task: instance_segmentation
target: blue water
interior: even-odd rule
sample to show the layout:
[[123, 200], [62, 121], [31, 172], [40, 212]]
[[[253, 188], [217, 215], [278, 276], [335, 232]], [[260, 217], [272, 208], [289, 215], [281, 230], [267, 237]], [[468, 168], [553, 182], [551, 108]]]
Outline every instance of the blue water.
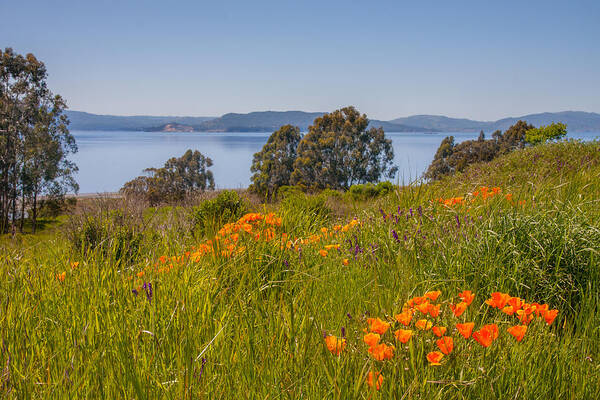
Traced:
[[[246, 188], [250, 182], [250, 170], [253, 154], [261, 149], [269, 137], [269, 133], [180, 133], [113, 131], [72, 131], [80, 151], [70, 158], [78, 165], [79, 169], [76, 179], [80, 186], [80, 193], [116, 192], [128, 181], [142, 174], [143, 169], [150, 167], [161, 167], [168, 158], [181, 156], [187, 149], [198, 150], [213, 160], [214, 164], [212, 168], [217, 188]], [[420, 176], [430, 163], [442, 139], [452, 134], [457, 142], [477, 138], [478, 133], [438, 133], [434, 134], [412, 133], [385, 133], [392, 140], [395, 157], [395, 164], [400, 168], [396, 179], [400, 182], [408, 182]], [[600, 133], [575, 133], [568, 136], [576, 139], [591, 140], [600, 137]]]

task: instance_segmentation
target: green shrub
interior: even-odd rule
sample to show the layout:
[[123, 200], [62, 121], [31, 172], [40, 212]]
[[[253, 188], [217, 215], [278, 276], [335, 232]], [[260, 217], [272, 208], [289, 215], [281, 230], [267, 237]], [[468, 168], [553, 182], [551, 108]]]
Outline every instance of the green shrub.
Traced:
[[[328, 222], [333, 214], [333, 209], [329, 202], [330, 197], [334, 197], [339, 197], [339, 192], [326, 190], [317, 195], [306, 194], [302, 192], [288, 192], [286, 197], [281, 201], [280, 210], [284, 220], [285, 229], [289, 232], [297, 231], [305, 233], [314, 231]], [[333, 196], [331, 192], [336, 193]]]
[[60, 215], [65, 213], [74, 208], [77, 203], [77, 199], [74, 197], [67, 198], [63, 197], [57, 198], [50, 198], [39, 202], [38, 216], [42, 218], [48, 217], [51, 218], [55, 218]]
[[386, 195], [394, 190], [394, 185], [388, 181], [380, 182], [377, 184], [370, 183], [354, 185], [351, 186], [348, 192], [350, 197], [354, 200], [363, 200], [380, 197]]
[[89, 256], [92, 252], [97, 252], [103, 257], [121, 263], [131, 263], [140, 252], [142, 241], [144, 236], [140, 225], [129, 215], [120, 210], [113, 210], [97, 215], [86, 215], [71, 218], [66, 235], [73, 249], [82, 255]]
[[224, 190], [216, 198], [202, 202], [199, 206], [195, 207], [192, 212], [193, 225], [193, 229], [203, 234], [210, 233], [219, 229], [223, 224], [237, 220], [248, 211], [248, 206], [240, 196], [234, 190]]

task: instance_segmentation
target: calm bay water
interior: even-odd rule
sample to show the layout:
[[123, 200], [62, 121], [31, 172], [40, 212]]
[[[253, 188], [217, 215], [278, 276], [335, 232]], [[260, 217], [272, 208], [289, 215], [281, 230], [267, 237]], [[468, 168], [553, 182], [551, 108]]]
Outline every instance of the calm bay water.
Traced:
[[[213, 160], [214, 164], [212, 168], [217, 188], [246, 188], [250, 183], [250, 170], [253, 154], [260, 150], [269, 137], [270, 133], [175, 133], [151, 132], [110, 131], [72, 131], [80, 151], [70, 157], [80, 167], [76, 179], [80, 186], [80, 193], [116, 192], [128, 181], [142, 174], [142, 170], [149, 167], [161, 167], [168, 158], [181, 156], [187, 149], [198, 150]], [[399, 168], [399, 173], [396, 179], [402, 182], [409, 182], [422, 174], [430, 163], [442, 139], [452, 134], [457, 142], [477, 138], [478, 133], [438, 133], [434, 134], [412, 133], [386, 133], [393, 143], [396, 164]], [[600, 133], [573, 133], [569, 137], [586, 140], [591, 140], [600, 137]]]

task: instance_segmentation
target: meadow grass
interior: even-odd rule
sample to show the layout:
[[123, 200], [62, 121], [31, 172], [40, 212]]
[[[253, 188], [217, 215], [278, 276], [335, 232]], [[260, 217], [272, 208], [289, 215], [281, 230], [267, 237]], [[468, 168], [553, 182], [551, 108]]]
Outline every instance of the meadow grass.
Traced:
[[[435, 183], [406, 185], [381, 198], [360, 200], [333, 193], [316, 196], [295, 195], [279, 203], [254, 207], [265, 216], [270, 212], [281, 218], [281, 226], [273, 225], [274, 241], [241, 234], [234, 250], [223, 256], [218, 250], [196, 257], [184, 255], [210, 240], [224, 221], [203, 230], [212, 236], [200, 237], [192, 224], [194, 210], [183, 207], [146, 210], [106, 207], [70, 217], [60, 228], [49, 228], [38, 234], [2, 238], [0, 266], [0, 389], [6, 398], [299, 398], [540, 399], [600, 399], [600, 272], [600, 143], [564, 142], [521, 150]], [[433, 322], [447, 327], [456, 347], [438, 366], [430, 366], [425, 356], [436, 348], [433, 334], [414, 329], [414, 336], [406, 346], [395, 341], [390, 332], [401, 326], [393, 320], [408, 299], [436, 289], [441, 291], [440, 301], [452, 301], [465, 288], [477, 295], [463, 316], [454, 318], [444, 303], [441, 316]], [[497, 290], [560, 310], [552, 326], [536, 318], [520, 343], [505, 331], [517, 321], [484, 303]], [[363, 341], [368, 319], [378, 317], [393, 324], [382, 340], [397, 347], [391, 360], [376, 361]], [[500, 328], [499, 338], [488, 348], [456, 334], [455, 322], [474, 321], [476, 328], [495, 322]], [[325, 346], [324, 335], [341, 336], [343, 327], [347, 345], [337, 356]], [[467, 195], [484, 186], [501, 188], [501, 194], [486, 199]], [[379, 391], [365, 383], [369, 371], [381, 372], [384, 378]], [[466, 196], [459, 204], [445, 206], [437, 200]], [[288, 248], [287, 241], [304, 238]], [[349, 229], [335, 231], [338, 224]]]

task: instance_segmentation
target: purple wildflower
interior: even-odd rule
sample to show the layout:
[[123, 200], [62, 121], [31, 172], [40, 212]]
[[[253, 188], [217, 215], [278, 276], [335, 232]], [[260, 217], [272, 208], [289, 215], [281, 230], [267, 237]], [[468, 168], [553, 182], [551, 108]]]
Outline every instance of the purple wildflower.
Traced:
[[347, 313], [346, 316], [350, 319], [352, 319], [352, 317], [350, 313]]
[[341, 330], [341, 334], [344, 339], [346, 336], [346, 334], [345, 327], [342, 327]]
[[153, 294], [152, 285], [150, 282], [146, 283], [145, 281], [142, 287], [146, 293], [147, 299], [151, 302]]
[[457, 224], [457, 227], [460, 228], [461, 226], [460, 220], [458, 216], [459, 215], [455, 215], [455, 219]]
[[394, 238], [397, 242], [399, 242], [399, 238], [397, 232], [394, 230], [392, 230], [392, 234]]
[[138, 295], [138, 291], [136, 289], [132, 289], [131, 291], [136, 297]]
[[200, 380], [202, 376], [205, 364], [206, 364], [206, 358], [203, 357], [202, 360], [202, 362], [199, 374], [198, 375], [197, 379]]
[[383, 209], [381, 208], [379, 208], [379, 210], [382, 216], [384, 221], [386, 220], [387, 216]]

